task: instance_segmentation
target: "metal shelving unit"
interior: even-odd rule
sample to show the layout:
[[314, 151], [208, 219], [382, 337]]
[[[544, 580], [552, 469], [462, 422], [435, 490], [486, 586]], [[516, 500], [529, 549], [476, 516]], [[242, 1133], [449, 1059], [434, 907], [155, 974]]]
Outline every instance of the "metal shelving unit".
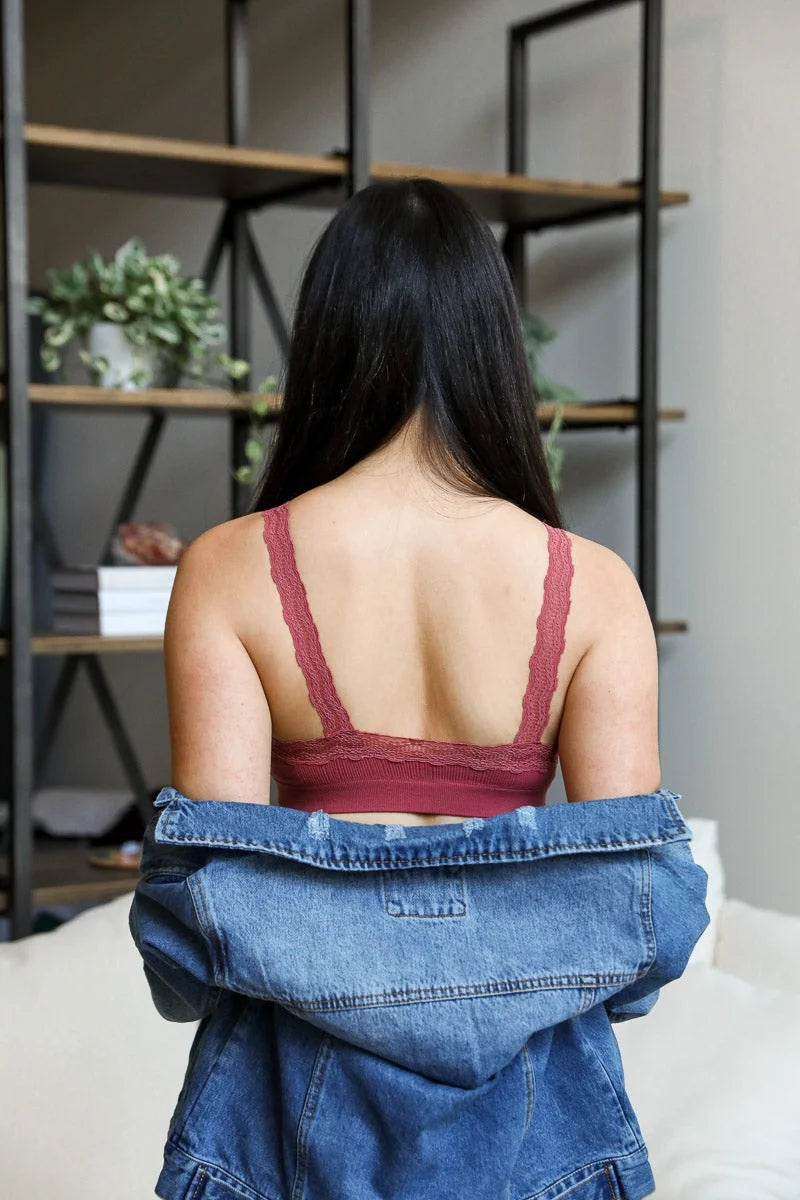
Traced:
[[[11, 736], [11, 809], [7, 843], [8, 887], [0, 891], [0, 913], [10, 913], [12, 939], [30, 933], [35, 905], [102, 900], [134, 887], [135, 878], [88, 867], [80, 854], [49, 855], [34, 863], [31, 796], [80, 665], [84, 666], [143, 818], [151, 817], [151, 797], [101, 663], [103, 654], [160, 651], [161, 637], [60, 636], [32, 628], [33, 540], [44, 546], [50, 567], [63, 564], [54, 535], [31, 484], [31, 405], [117, 412], [145, 409], [150, 418], [108, 531], [101, 562], [118, 523], [131, 518], [170, 412], [224, 416], [232, 425], [232, 466], [242, 461], [251, 397], [244, 379], [239, 394], [190, 390], [127, 392], [83, 386], [31, 384], [28, 363], [27, 187], [52, 184], [177, 196], [218, 198], [223, 208], [201, 272], [211, 287], [225, 253], [229, 254], [230, 353], [249, 359], [250, 324], [247, 300], [251, 280], [282, 350], [288, 345], [287, 325], [249, 223], [249, 213], [273, 204], [334, 208], [369, 181], [415, 174], [437, 179], [456, 189], [492, 221], [506, 224], [505, 249], [521, 296], [526, 233], [637, 213], [640, 220], [639, 397], [569, 407], [566, 428], [636, 427], [638, 433], [640, 581], [655, 622], [655, 551], [656, 421], [682, 419], [683, 410], [656, 408], [658, 209], [687, 203], [686, 193], [659, 191], [658, 112], [661, 0], [590, 0], [509, 28], [509, 171], [504, 174], [425, 165], [372, 162], [369, 133], [370, 0], [346, 0], [348, 154], [310, 155], [271, 151], [248, 145], [247, 0], [225, 0], [228, 142], [217, 144], [25, 123], [23, 0], [0, 0], [2, 31], [4, 318], [7, 368], [0, 403], [9, 455], [9, 627], [0, 638], [0, 665]], [[525, 161], [525, 48], [529, 37], [632, 1], [643, 7], [642, 183], [598, 184], [529, 177]], [[33, 719], [33, 660], [37, 655], [58, 655], [63, 660], [38, 740]], [[243, 506], [245, 489], [231, 481], [231, 512], [235, 517]], [[683, 622], [656, 622], [659, 632], [681, 632]], [[552, 420], [552, 406], [542, 405], [539, 414], [544, 428]]]
[[[525, 174], [527, 163], [527, 48], [530, 40], [636, 2], [641, 12], [640, 64], [640, 179], [636, 182], [637, 200], [633, 206], [618, 206], [616, 213], [635, 211], [639, 218], [638, 263], [637, 361], [638, 393], [635, 403], [637, 415], [637, 574], [648, 609], [656, 626], [657, 510], [658, 336], [659, 212], [665, 200], [660, 190], [660, 119], [663, 0], [583, 0], [509, 26], [507, 50], [507, 162], [509, 172]], [[509, 226], [505, 240], [505, 248], [521, 300], [524, 286], [524, 246], [526, 233], [605, 218], [613, 214], [600, 206], [547, 221], [518, 222]], [[688, 196], [681, 193], [678, 203], [688, 201]]]

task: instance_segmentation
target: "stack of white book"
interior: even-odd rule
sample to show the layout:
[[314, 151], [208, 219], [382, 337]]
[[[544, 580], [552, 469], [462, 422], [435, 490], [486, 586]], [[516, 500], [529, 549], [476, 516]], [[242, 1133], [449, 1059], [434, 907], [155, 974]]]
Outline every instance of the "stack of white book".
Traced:
[[123, 565], [77, 566], [57, 568], [51, 572], [53, 591], [53, 632], [64, 634], [98, 634], [102, 636], [163, 635], [168, 604], [178, 564], [168, 565]]

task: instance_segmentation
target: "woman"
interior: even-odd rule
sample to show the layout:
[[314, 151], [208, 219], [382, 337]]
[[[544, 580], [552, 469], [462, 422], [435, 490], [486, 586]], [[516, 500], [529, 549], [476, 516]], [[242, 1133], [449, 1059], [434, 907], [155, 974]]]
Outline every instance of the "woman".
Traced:
[[[207, 530], [183, 554], [164, 632], [173, 776], [147, 834], [130, 923], [158, 1009], [168, 1020], [200, 1020], [157, 1187], [159, 1197], [371, 1200], [378, 1197], [641, 1197], [654, 1187], [644, 1144], [625, 1092], [611, 1021], [645, 1015], [664, 983], [680, 974], [706, 923], [705, 873], [693, 863], [676, 795], [659, 785], [657, 655], [652, 625], [634, 575], [610, 549], [566, 532], [549, 482], [509, 275], [490, 228], [458, 195], [428, 180], [374, 184], [351, 199], [326, 228], [308, 263], [299, 294], [277, 438], [252, 513]], [[569, 804], [542, 807], [559, 762]], [[278, 805], [269, 806], [271, 775], [278, 784]]]

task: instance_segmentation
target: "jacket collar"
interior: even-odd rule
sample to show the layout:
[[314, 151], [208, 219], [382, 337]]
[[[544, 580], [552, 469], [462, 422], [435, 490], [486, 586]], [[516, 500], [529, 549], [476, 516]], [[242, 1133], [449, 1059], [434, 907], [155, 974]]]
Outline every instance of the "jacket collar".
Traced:
[[669, 842], [690, 840], [693, 835], [677, 805], [681, 796], [663, 787], [652, 793], [572, 803], [522, 807], [488, 818], [468, 818], [462, 822], [431, 826], [363, 823], [330, 818], [322, 808], [311, 813], [286, 807], [229, 801], [191, 799], [170, 785], [162, 788], [153, 804], [162, 811], [157, 817], [154, 834], [155, 842], [271, 854], [328, 869], [363, 870], [497, 862], [513, 862], [574, 853], [602, 853], [651, 847]]

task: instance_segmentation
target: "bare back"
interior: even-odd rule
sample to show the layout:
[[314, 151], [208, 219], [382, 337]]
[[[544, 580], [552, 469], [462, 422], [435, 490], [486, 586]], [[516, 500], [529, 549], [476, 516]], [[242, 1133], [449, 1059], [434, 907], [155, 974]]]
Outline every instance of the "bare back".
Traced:
[[[544, 524], [510, 503], [487, 497], [420, 496], [411, 490], [408, 499], [355, 472], [292, 499], [292, 531], [297, 563], [335, 684], [356, 728], [399, 736], [489, 745], [510, 742], [518, 726], [547, 565], [547, 536]], [[543, 741], [558, 746], [568, 800], [623, 794], [631, 777], [636, 791], [652, 790], [660, 781], [654, 696], [652, 632], [636, 581], [623, 561], [603, 546], [570, 534], [575, 571], [565, 645]], [[311, 704], [264, 552], [261, 514], [255, 513], [215, 528], [226, 531], [237, 565], [235, 591], [228, 589], [235, 628], [257, 672], [267, 700], [273, 733], [284, 740], [321, 737], [321, 721]], [[456, 821], [461, 817], [407, 813], [336, 813], [340, 819], [426, 824]], [[615, 743], [601, 745], [615, 729]]]

